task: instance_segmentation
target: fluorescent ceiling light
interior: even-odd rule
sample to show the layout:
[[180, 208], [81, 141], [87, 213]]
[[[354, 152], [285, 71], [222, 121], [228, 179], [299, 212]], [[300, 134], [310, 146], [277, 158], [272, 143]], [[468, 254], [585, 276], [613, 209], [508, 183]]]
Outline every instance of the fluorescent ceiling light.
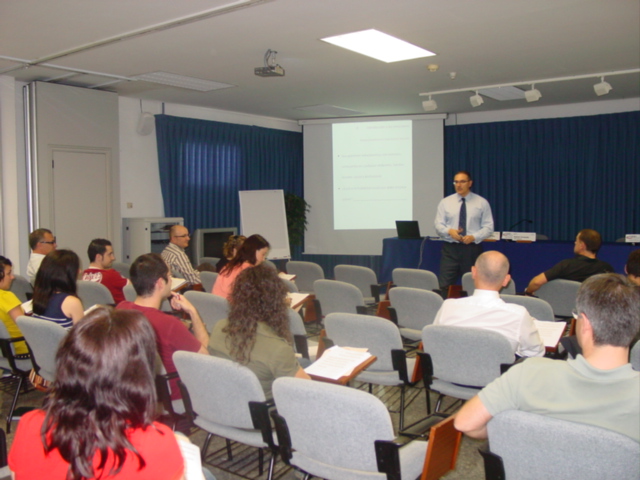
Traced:
[[387, 34], [381, 32], [374, 29], [371, 29], [362, 31], [320, 39], [326, 42], [373, 58], [388, 63], [426, 57], [436, 55], [434, 53], [411, 44]]
[[486, 88], [478, 89], [478, 93], [484, 96], [500, 101], [520, 100], [525, 98], [524, 91], [516, 87], [512, 86], [505, 86], [501, 87], [491, 88]]
[[187, 76], [179, 75], [167, 72], [155, 72], [151, 73], [143, 74], [132, 77], [139, 80], [167, 85], [177, 87], [205, 92], [220, 89], [234, 87], [234, 85], [226, 84]]

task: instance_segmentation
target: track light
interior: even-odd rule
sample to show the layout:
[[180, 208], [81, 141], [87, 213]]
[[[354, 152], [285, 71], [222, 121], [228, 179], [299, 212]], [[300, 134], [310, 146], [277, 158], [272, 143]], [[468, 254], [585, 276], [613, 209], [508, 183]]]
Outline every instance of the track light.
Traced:
[[542, 96], [539, 90], [535, 89], [535, 85], [533, 83], [530, 90], [525, 91], [525, 97], [528, 103], [529, 102], [533, 102], [538, 101], [541, 97]]
[[483, 104], [485, 102], [484, 101], [481, 95], [480, 96], [476, 90], [475, 95], [474, 95], [470, 97], [470, 102], [472, 106], [473, 107], [477, 107]]
[[604, 81], [604, 77], [601, 77], [601, 82], [594, 85], [594, 90], [597, 95], [600, 96], [608, 94], [612, 89], [611, 85], [607, 82]]
[[435, 100], [432, 100], [431, 95], [429, 95], [429, 100], [425, 101], [422, 102], [423, 109], [426, 111], [432, 111], [437, 110], [438, 106]]

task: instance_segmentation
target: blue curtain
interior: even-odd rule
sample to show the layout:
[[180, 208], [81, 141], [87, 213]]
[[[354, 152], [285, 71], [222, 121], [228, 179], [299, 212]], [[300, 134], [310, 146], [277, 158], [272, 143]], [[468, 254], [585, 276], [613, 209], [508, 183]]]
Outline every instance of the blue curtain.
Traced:
[[451, 181], [457, 170], [469, 170], [473, 176], [475, 192], [488, 199], [492, 207], [496, 231], [506, 230], [522, 219], [532, 220], [514, 229], [518, 231], [534, 231], [547, 235], [554, 240], [573, 240], [577, 232], [583, 228], [593, 228], [601, 233], [604, 241], [613, 241], [627, 233], [640, 232], [640, 111], [617, 114], [524, 121], [502, 122], [445, 127], [445, 192], [453, 192]]
[[238, 190], [277, 189], [303, 196], [303, 155], [302, 133], [163, 115], [156, 115], [156, 129], [161, 186], [166, 216], [184, 217], [185, 224], [189, 229], [239, 226], [240, 220]]

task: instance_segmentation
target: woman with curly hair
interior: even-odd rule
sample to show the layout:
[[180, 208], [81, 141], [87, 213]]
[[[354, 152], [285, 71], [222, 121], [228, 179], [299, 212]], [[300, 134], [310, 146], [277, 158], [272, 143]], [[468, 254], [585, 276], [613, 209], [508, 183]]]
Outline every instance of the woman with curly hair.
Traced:
[[216, 272], [220, 273], [225, 266], [233, 259], [242, 245], [246, 239], [246, 237], [242, 235], [230, 235], [227, 242], [223, 245], [223, 257], [217, 262], [216, 267]]
[[296, 359], [292, 344], [292, 336], [289, 330], [287, 288], [274, 270], [266, 265], [261, 265], [242, 271], [237, 277], [229, 300], [230, 308], [228, 319], [219, 321], [215, 326], [210, 336], [209, 351], [211, 355], [233, 360], [251, 369], [258, 378], [267, 398], [272, 398], [271, 388], [273, 382], [277, 377], [290, 376], [309, 378]]
[[81, 300], [77, 296], [77, 279], [79, 274], [80, 262], [76, 253], [70, 250], [53, 250], [45, 256], [35, 277], [33, 299], [33, 312], [34, 316], [51, 321], [68, 329], [85, 315]]
[[239, 248], [236, 254], [221, 270], [214, 284], [212, 291], [213, 294], [229, 299], [236, 277], [247, 268], [259, 265], [266, 259], [270, 246], [268, 241], [260, 235], [254, 234], [247, 238]]
[[57, 366], [55, 382], [42, 410], [34, 410], [21, 417], [9, 457], [9, 466], [16, 480], [26, 479], [75, 480], [95, 479], [176, 480], [183, 478], [184, 464], [175, 436], [169, 428], [154, 421], [156, 402], [153, 367], [156, 349], [155, 333], [147, 319], [140, 312], [99, 307], [91, 312], [76, 325], [62, 342], [56, 356]]

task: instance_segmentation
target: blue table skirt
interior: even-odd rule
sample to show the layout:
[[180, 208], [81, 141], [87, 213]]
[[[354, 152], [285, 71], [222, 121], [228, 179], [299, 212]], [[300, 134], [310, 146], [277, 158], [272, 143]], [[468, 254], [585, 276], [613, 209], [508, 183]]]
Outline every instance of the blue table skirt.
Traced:
[[[522, 291], [533, 277], [547, 270], [560, 261], [573, 256], [573, 242], [542, 241], [530, 243], [519, 243], [503, 241], [483, 242], [484, 250], [498, 250], [508, 257], [511, 265], [511, 274], [518, 292]], [[442, 241], [429, 239], [419, 240], [408, 240], [395, 237], [383, 239], [382, 263], [379, 278], [379, 282], [387, 282], [392, 280], [392, 272], [394, 268], [419, 268], [432, 271], [438, 275], [440, 262]], [[621, 243], [604, 243], [598, 254], [598, 258], [611, 264], [617, 273], [624, 274], [624, 266], [630, 252], [640, 247], [636, 245]]]

